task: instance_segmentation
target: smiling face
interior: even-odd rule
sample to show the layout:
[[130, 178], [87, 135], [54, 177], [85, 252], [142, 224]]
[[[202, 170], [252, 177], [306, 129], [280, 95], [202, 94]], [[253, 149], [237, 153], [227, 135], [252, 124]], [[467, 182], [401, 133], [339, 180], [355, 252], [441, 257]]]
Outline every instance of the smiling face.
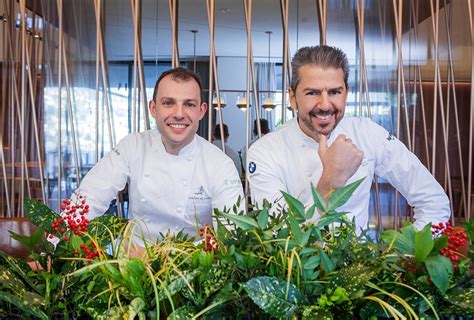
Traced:
[[158, 130], [161, 134], [162, 140], [167, 152], [175, 155], [179, 154], [180, 150], [192, 141], [199, 125], [199, 121], [203, 118], [208, 106], [204, 103], [201, 103], [199, 86], [196, 81], [192, 78], [186, 81], [174, 79], [172, 75], [166, 75], [159, 83], [155, 99], [149, 102], [149, 110], [156, 122]]
[[347, 88], [345, 84], [343, 70], [332, 68], [323, 68], [319, 66], [309, 64], [301, 67], [299, 71], [299, 76], [300, 80], [295, 91], [289, 90], [291, 106], [298, 110], [298, 122], [300, 127], [304, 133], [318, 142], [320, 134], [328, 136], [344, 116], [347, 97]]

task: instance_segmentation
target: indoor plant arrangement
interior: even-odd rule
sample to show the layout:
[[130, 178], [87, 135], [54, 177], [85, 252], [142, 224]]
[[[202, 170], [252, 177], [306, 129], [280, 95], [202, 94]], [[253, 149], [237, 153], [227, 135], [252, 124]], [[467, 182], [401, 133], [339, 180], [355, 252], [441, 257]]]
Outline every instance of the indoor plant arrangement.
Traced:
[[[31, 237], [13, 236], [29, 248], [40, 271], [34, 271], [23, 261], [4, 255], [0, 256], [0, 317], [72, 318], [129, 319], [258, 319], [288, 318], [295, 319], [414, 318], [437, 319], [458, 316], [469, 318], [474, 316], [474, 281], [469, 254], [461, 253], [463, 247], [469, 246], [472, 254], [473, 223], [468, 222], [463, 229], [455, 229], [448, 224], [430, 225], [419, 231], [408, 223], [399, 231], [385, 231], [374, 240], [364, 233], [357, 235], [353, 222], [347, 220], [346, 213], [337, 211], [349, 198], [361, 181], [333, 191], [326, 202], [313, 187], [314, 205], [308, 208], [291, 195], [283, 193], [287, 206], [274, 211], [270, 203], [265, 203], [262, 208], [252, 208], [247, 215], [238, 211], [239, 204], [224, 212], [216, 212], [216, 228], [201, 226], [194, 238], [181, 233], [164, 235], [157, 243], [145, 243], [146, 251], [138, 257], [133, 257], [133, 235], [140, 233], [136, 223], [111, 216], [103, 216], [88, 221], [86, 200], [79, 197], [75, 203], [65, 200], [60, 216], [38, 202], [26, 201], [25, 213], [38, 228]], [[54, 247], [47, 238], [56, 238], [60, 241]], [[312, 220], [317, 210], [321, 218]]]

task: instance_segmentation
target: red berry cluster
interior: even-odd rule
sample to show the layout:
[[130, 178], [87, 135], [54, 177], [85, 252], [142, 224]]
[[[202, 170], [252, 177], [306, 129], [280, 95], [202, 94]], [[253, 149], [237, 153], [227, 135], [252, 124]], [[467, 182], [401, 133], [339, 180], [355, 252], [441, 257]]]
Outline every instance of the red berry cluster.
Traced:
[[[75, 235], [81, 236], [84, 231], [86, 231], [89, 223], [89, 221], [85, 216], [89, 211], [89, 205], [86, 204], [83, 196], [79, 196], [77, 201], [74, 205], [69, 199], [64, 199], [60, 207], [61, 211], [61, 217], [54, 220], [50, 227], [56, 232], [63, 234], [70, 229]], [[68, 237], [64, 237], [64, 240], [68, 241], [70, 239]], [[51, 235], [48, 237], [52, 238], [55, 236]]]
[[[91, 245], [92, 249], [86, 244], [81, 244], [80, 247], [83, 251], [86, 259], [93, 259], [98, 256], [99, 256], [99, 252], [100, 251], [96, 250], [96, 246], [94, 242], [92, 242]], [[75, 252], [75, 254], [79, 254], [77, 253]]]
[[205, 237], [204, 242], [204, 249], [207, 253], [211, 251], [216, 252], [218, 249], [218, 244], [214, 236], [212, 228], [207, 224], [206, 224], [204, 228], [200, 228], [199, 235]]
[[[66, 241], [69, 241], [71, 232], [78, 236], [82, 236], [87, 229], [90, 221], [85, 217], [89, 210], [89, 205], [87, 205], [84, 196], [79, 195], [74, 203], [68, 199], [64, 199], [60, 207], [61, 210], [60, 217], [54, 220], [50, 227]], [[85, 258], [92, 259], [97, 256], [99, 256], [99, 253], [94, 242], [92, 242], [91, 247], [85, 244], [81, 244], [80, 247], [84, 254]], [[79, 250], [76, 249], [73, 251], [74, 255], [79, 255]], [[54, 234], [50, 234], [48, 238], [54, 238]]]
[[432, 225], [432, 233], [434, 237], [443, 236], [448, 236], [448, 245], [444, 249], [440, 251], [440, 254], [449, 258], [450, 259], [454, 269], [458, 271], [458, 265], [455, 263], [460, 259], [459, 248], [463, 246], [467, 243], [468, 236], [464, 230], [455, 230], [448, 220], [445, 224], [441, 222], [437, 225]]

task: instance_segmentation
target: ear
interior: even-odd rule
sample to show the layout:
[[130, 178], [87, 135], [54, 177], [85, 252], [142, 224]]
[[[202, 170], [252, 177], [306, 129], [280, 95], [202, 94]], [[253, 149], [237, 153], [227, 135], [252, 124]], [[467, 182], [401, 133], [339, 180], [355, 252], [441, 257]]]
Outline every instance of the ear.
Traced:
[[288, 90], [290, 101], [290, 105], [293, 111], [297, 109], [296, 96], [296, 92], [291, 88], [288, 89]]
[[200, 119], [198, 120], [201, 120], [204, 116], [206, 112], [208, 107], [206, 103], [204, 101], [200, 106]]
[[152, 118], [156, 118], [157, 111], [156, 109], [156, 105], [154, 101], [155, 100], [150, 100], [149, 105], [149, 110], [151, 114], [154, 117]]

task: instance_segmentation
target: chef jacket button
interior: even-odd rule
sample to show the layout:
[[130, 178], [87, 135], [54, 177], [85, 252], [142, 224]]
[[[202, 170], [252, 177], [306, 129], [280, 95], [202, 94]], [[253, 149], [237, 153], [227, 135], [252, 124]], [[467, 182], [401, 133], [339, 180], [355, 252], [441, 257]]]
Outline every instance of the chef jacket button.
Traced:
[[176, 209], [178, 213], [181, 213], [183, 210], [184, 209], [180, 206], [179, 205]]
[[308, 171], [307, 173], [307, 177], [311, 177], [312, 175], [312, 173]]
[[192, 161], [194, 159], [192, 157], [188, 157], [187, 159], [188, 161]]
[[142, 202], [146, 202], [146, 199], [144, 198], [141, 199]]
[[145, 173], [145, 177], [149, 177], [150, 174], [147, 172]]
[[189, 183], [185, 180], [182, 181], [183, 185], [183, 186], [187, 186], [188, 184]]

